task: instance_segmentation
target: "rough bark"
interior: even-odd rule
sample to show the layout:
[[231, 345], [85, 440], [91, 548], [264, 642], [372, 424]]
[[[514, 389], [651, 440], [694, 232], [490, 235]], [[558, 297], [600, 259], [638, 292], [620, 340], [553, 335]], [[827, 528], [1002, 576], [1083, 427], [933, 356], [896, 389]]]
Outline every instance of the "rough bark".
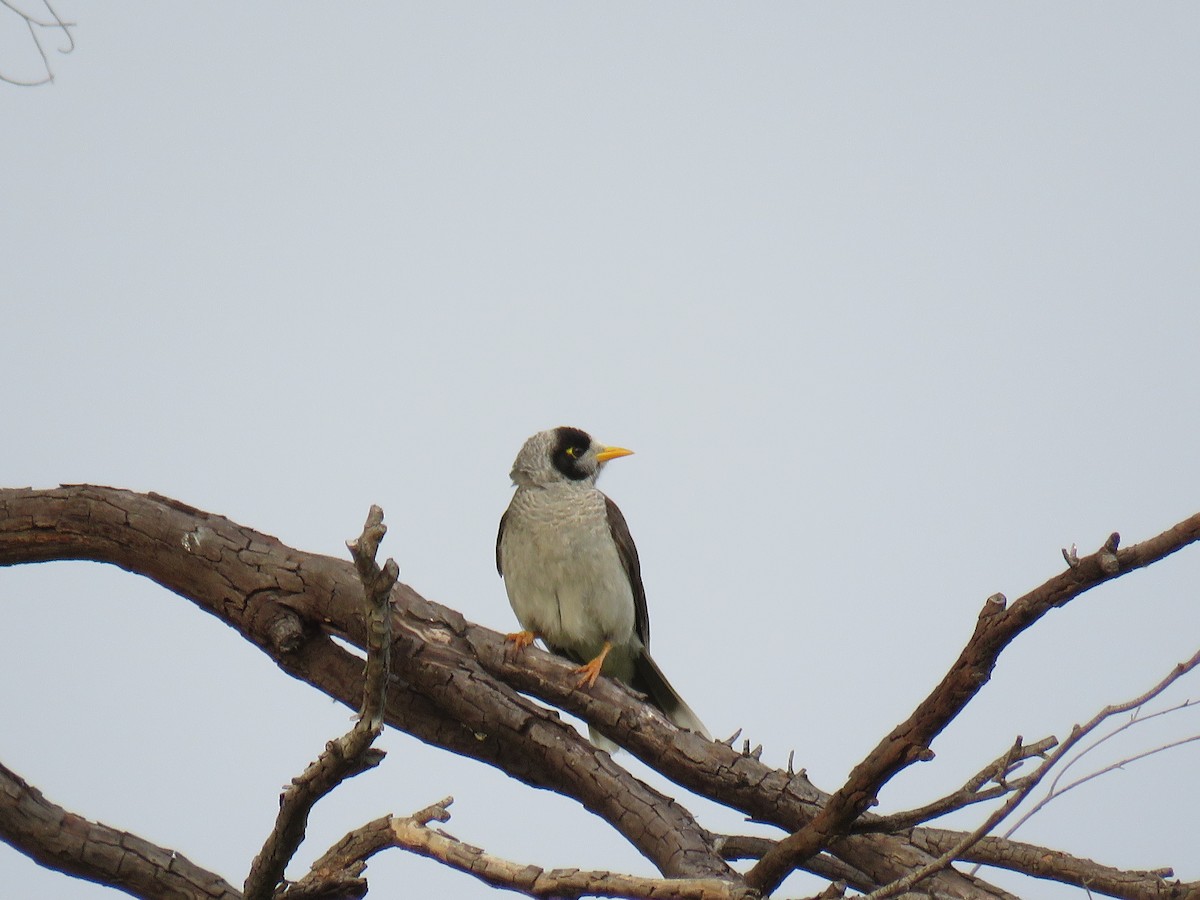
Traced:
[[242, 895], [217, 875], [201, 868], [173, 850], [157, 846], [139, 837], [71, 813], [45, 798], [42, 793], [4, 766], [0, 764], [0, 834], [7, 842], [42, 865], [83, 879], [117, 887], [139, 897], [175, 897], [193, 900], [236, 900]]
[[[820, 792], [802, 775], [770, 769], [753, 756], [676, 729], [617, 684], [604, 681], [588, 692], [575, 689], [570, 664], [534, 649], [514, 656], [502, 635], [468, 622], [453, 610], [428, 601], [402, 583], [393, 589], [393, 675], [387, 697], [385, 721], [427, 742], [487, 763], [530, 785], [563, 793], [608, 822], [668, 876], [679, 878], [738, 878], [722, 859], [722, 838], [707, 833], [681, 804], [640, 782], [525, 693], [581, 716], [683, 787], [806, 838], [805, 853], [768, 849], [780, 878], [794, 867], [829, 868], [815, 852], [826, 850], [871, 887], [885, 884], [937, 857], [922, 828], [903, 835], [849, 833], [849, 827], [885, 780], [913, 759], [983, 684], [1003, 646], [1050, 608], [1111, 577], [1161, 558], [1200, 537], [1200, 515], [1156, 538], [1103, 559], [1088, 557], [980, 626], [975, 637], [935, 693], [872, 754], [834, 796]], [[0, 489], [0, 565], [72, 559], [110, 563], [152, 579], [226, 622], [275, 660], [283, 670], [356, 709], [362, 693], [362, 661], [330, 640], [333, 633], [363, 647], [366, 636], [360, 586], [350, 562], [295, 550], [269, 536], [162, 496], [78, 484], [51, 490]], [[920, 892], [944, 897], [998, 897], [1006, 894], [965, 874], [946, 870], [921, 885]], [[1037, 875], [1059, 878], [1052, 863]], [[992, 863], [1005, 858], [992, 844]], [[1189, 896], [1146, 892], [1140, 896]]]

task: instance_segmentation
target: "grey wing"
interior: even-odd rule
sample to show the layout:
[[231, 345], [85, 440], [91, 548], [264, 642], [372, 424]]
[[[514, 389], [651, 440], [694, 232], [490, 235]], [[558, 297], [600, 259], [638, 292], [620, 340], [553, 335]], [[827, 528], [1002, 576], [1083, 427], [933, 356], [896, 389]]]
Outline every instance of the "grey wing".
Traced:
[[502, 516], [499, 525], [496, 544], [496, 567], [499, 575], [503, 577], [501, 554], [501, 545], [505, 530], [508, 513], [507, 509]]
[[645, 593], [640, 572], [640, 564], [636, 548], [624, 517], [615, 503], [608, 496], [604, 495], [608, 524], [622, 564], [630, 583], [635, 605], [635, 620], [636, 632], [644, 647], [649, 647], [649, 620]]

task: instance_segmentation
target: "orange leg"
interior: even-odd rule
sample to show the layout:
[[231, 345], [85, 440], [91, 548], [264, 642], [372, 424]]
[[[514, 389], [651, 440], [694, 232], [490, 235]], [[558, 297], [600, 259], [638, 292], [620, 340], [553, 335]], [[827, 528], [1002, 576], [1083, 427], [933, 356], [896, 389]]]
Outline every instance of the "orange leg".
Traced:
[[512, 642], [516, 650], [521, 650], [531, 645], [538, 636], [535, 632], [525, 630], [515, 633], [510, 633], [506, 635], [506, 640]]
[[612, 649], [611, 643], [606, 641], [598, 655], [585, 665], [579, 667], [575, 671], [581, 675], [577, 683], [577, 687], [592, 687], [600, 674], [605, 658]]

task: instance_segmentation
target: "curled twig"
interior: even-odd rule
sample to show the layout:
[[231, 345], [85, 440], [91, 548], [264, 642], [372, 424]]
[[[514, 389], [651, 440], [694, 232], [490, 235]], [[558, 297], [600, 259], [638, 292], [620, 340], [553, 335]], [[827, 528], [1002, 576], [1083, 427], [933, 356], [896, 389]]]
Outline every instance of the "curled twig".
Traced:
[[76, 23], [63, 21], [48, 0], [41, 0], [51, 18], [47, 20], [36, 16], [19, 7], [11, 0], [0, 0], [0, 5], [17, 15], [25, 24], [40, 58], [46, 75], [38, 80], [24, 80], [0, 73], [0, 81], [19, 86], [33, 87], [54, 81], [53, 70], [40, 36], [41, 31], [51, 29], [61, 31], [66, 39], [66, 46], [59, 48], [59, 52], [65, 54], [72, 52], [75, 48], [75, 40], [70, 30]]

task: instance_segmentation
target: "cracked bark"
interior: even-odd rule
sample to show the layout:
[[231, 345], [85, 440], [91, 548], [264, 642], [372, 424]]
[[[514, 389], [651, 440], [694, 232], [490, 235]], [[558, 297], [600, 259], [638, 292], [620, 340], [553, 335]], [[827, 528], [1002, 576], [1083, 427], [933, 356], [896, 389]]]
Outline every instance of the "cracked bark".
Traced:
[[0, 834], [12, 845], [44, 866], [87, 880], [120, 888], [136, 896], [206, 898], [210, 900], [236, 900], [242, 895], [217, 875], [203, 869], [172, 850], [155, 845], [139, 837], [71, 813], [51, 801], [6, 767], [0, 764]]
[[[356, 709], [362, 690], [362, 661], [329, 639], [332, 632], [361, 647], [366, 642], [360, 586], [350, 562], [291, 549], [272, 537], [165, 497], [79, 484], [48, 491], [0, 490], [0, 565], [76, 558], [104, 562], [145, 576], [216, 615], [274, 658], [289, 673]], [[669, 877], [724, 877], [732, 873], [688, 810], [634, 778], [570, 726], [488, 674], [474, 660], [462, 634], [470, 627], [460, 615], [424, 600], [407, 585], [398, 584], [391, 597], [396, 608], [392, 682], [386, 709], [386, 722], [428, 742], [496, 766], [525, 783], [563, 793], [606, 820]], [[277, 649], [279, 632], [287, 633], [290, 653]]]
[[[567, 795], [607, 821], [669, 877], [735, 877], [719, 854], [719, 839], [703, 830], [681, 804], [643, 784], [521, 691], [582, 716], [683, 787], [791, 832], [804, 828], [828, 805], [831, 796], [817, 790], [805, 777], [775, 770], [726, 746], [677, 730], [615, 683], [601, 681], [591, 693], [574, 690], [570, 664], [536, 650], [513, 657], [500, 634], [467, 622], [459, 613], [426, 600], [401, 583], [394, 590], [393, 676], [387, 699], [386, 722], [422, 740], [491, 765], [528, 784]], [[360, 588], [350, 562], [291, 549], [272, 537], [162, 496], [78, 484], [52, 490], [0, 489], [0, 565], [74, 558], [110, 563], [153, 580], [222, 619], [273, 658], [282, 669], [355, 709], [362, 692], [362, 662], [328, 637], [334, 633], [361, 647], [365, 638]], [[863, 834], [832, 836], [826, 849], [876, 886], [889, 882], [937, 856], [915, 830], [911, 835]], [[1174, 551], [1200, 534], [1200, 515], [1157, 538], [1116, 554], [1121, 572]], [[984, 882], [948, 870], [921, 886], [922, 892], [962, 898], [1007, 896]], [[1052, 606], [1110, 576], [1097, 566], [1099, 578], [1089, 565], [1074, 567], [1041, 587]]]

